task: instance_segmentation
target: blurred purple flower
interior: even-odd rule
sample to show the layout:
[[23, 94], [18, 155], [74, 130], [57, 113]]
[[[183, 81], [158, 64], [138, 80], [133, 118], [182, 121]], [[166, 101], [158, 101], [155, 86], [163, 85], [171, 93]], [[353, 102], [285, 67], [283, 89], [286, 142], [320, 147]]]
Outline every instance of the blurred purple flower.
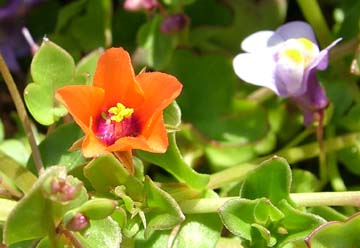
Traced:
[[16, 58], [21, 57], [26, 55], [30, 53], [30, 48], [27, 43], [22, 33], [22, 29], [24, 25], [25, 17], [30, 8], [39, 3], [46, 0], [8, 0], [5, 5], [0, 6], [0, 51], [4, 58], [11, 71], [16, 72], [20, 72], [21, 70]]
[[150, 10], [151, 10], [157, 7], [158, 5], [158, 1], [156, 0], [125, 0], [124, 5], [124, 9], [125, 9], [129, 11]]
[[314, 114], [318, 113], [327, 107], [328, 101], [324, 90], [320, 85], [315, 74], [317, 70], [326, 70], [328, 63], [328, 53], [330, 49], [338, 43], [341, 39], [336, 40], [323, 50], [321, 52], [316, 42], [314, 33], [310, 25], [304, 22], [299, 21], [295, 21], [286, 24], [280, 27], [275, 31], [259, 31], [249, 36], [242, 42], [241, 47], [246, 53], [239, 54], [234, 58], [233, 63], [235, 73], [244, 81], [255, 85], [267, 87], [273, 91], [279, 96], [292, 98], [299, 106], [303, 111], [305, 125], [309, 125], [313, 120]]
[[186, 15], [182, 14], [175, 14], [173, 15], [167, 16], [161, 24], [160, 29], [163, 33], [170, 34], [176, 33], [181, 31], [185, 28], [189, 21], [189, 19]]

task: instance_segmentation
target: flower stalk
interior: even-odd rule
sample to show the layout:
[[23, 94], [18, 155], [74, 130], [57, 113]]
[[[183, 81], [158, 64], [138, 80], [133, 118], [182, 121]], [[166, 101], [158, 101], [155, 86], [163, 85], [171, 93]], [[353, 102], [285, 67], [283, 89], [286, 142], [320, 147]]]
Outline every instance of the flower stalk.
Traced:
[[[360, 206], [360, 191], [350, 191], [346, 192], [326, 192], [304, 193], [296, 193], [290, 194], [291, 199], [300, 207], [321, 206]], [[186, 200], [179, 203], [179, 204], [184, 214], [197, 214], [210, 213], [217, 212], [219, 208], [229, 200], [239, 198], [237, 197], [224, 197], [220, 198], [207, 198], [192, 200]]]
[[[290, 164], [298, 162], [319, 156], [320, 152], [319, 146], [318, 142], [314, 142], [309, 144], [304, 145], [285, 149], [268, 156], [261, 158], [257, 160], [252, 163], [244, 163], [216, 173], [210, 175], [210, 180], [207, 188], [212, 189], [218, 188], [228, 183], [239, 181], [243, 179], [247, 174], [249, 172], [257, 168], [259, 163], [275, 155], [275, 154], [280, 157], [284, 157]], [[325, 152], [327, 153], [339, 150], [346, 147], [356, 144], [360, 138], [360, 133], [356, 132], [336, 137], [337, 138], [330, 138], [323, 141], [323, 144], [325, 148]]]
[[7, 86], [14, 103], [20, 119], [24, 129], [32, 151], [33, 157], [36, 167], [38, 174], [41, 174], [43, 170], [43, 164], [39, 150], [37, 146], [34, 134], [31, 127], [30, 120], [26, 111], [25, 107], [15, 83], [4, 60], [2, 55], [0, 53], [0, 70], [4, 80]]

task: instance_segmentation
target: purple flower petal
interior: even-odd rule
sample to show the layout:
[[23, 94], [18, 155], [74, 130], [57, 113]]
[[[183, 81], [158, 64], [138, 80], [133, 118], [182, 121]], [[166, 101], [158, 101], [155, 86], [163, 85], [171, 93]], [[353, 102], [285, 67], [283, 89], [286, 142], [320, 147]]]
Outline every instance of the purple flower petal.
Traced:
[[307, 85], [303, 83], [304, 69], [304, 64], [299, 64], [286, 58], [281, 58], [277, 61], [276, 70], [276, 77], [275, 75], [276, 82], [276, 86], [279, 92], [279, 95], [284, 97], [293, 96], [304, 94]]
[[255, 52], [278, 44], [284, 41], [283, 39], [274, 32], [272, 31], [260, 31], [251, 35], [244, 39], [241, 45], [242, 50], [243, 50], [247, 52]]
[[310, 25], [304, 22], [300, 21], [294, 21], [283, 25], [276, 30], [275, 33], [280, 36], [284, 40], [286, 40], [295, 38], [306, 38], [313, 42], [315, 44], [317, 44], [316, 38], [314, 33]]
[[279, 93], [275, 84], [275, 78], [274, 78], [276, 66], [275, 61], [273, 57], [273, 53], [268, 51], [264, 51], [260, 53], [243, 53], [236, 56], [233, 60], [233, 66], [236, 74], [244, 81], [255, 85], [267, 87], [273, 91], [277, 94]]

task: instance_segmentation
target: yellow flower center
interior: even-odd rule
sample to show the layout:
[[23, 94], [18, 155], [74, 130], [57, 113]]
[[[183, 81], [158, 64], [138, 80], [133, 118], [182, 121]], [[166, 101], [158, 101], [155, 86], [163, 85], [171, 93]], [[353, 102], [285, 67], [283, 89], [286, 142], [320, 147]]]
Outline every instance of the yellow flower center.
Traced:
[[125, 118], [130, 118], [134, 111], [132, 108], [126, 108], [123, 104], [119, 103], [117, 103], [116, 106], [109, 108], [108, 113], [112, 114], [110, 118], [111, 120], [116, 122], [120, 122]]
[[303, 65], [301, 66], [307, 67], [312, 60], [318, 55], [319, 51], [318, 47], [313, 42], [308, 39], [304, 38], [300, 38], [296, 39], [291, 39], [285, 42], [285, 45], [280, 52], [280, 57], [286, 58], [289, 61], [291, 61], [298, 65]]

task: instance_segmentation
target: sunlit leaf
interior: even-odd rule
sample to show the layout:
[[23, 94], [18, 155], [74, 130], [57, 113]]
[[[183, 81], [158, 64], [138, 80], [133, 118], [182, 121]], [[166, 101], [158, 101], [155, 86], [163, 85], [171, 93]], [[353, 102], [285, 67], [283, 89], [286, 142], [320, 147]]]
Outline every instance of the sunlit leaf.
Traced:
[[157, 165], [164, 169], [173, 175], [177, 179], [181, 182], [183, 182], [196, 189], [200, 190], [204, 188], [208, 182], [209, 176], [205, 174], [198, 173], [186, 164], [184, 161], [176, 144], [175, 136], [174, 132], [168, 135], [169, 139], [169, 146], [165, 154], [156, 154], [142, 151], [138, 151], [139, 156], [145, 160]]
[[142, 195], [142, 183], [135, 177], [130, 175], [128, 171], [124, 167], [113, 155], [107, 154], [98, 157], [90, 162], [89, 164], [84, 167], [84, 175], [90, 182], [96, 191], [100, 193], [108, 193], [117, 186], [124, 185], [126, 188], [126, 193], [134, 200], [141, 200], [143, 196]]
[[46, 39], [44, 39], [43, 43], [33, 58], [31, 66], [31, 74], [33, 81], [33, 83], [28, 84], [24, 92], [25, 101], [28, 108], [33, 117], [40, 123], [44, 125], [49, 125], [58, 120], [59, 118], [67, 113], [66, 109], [58, 105], [57, 107], [53, 96], [56, 89], [64, 85], [72, 83], [75, 72], [75, 64], [73, 59], [67, 52], [57, 45]]
[[245, 181], [241, 189], [240, 196], [249, 199], [254, 199], [264, 197], [270, 199], [272, 203], [276, 205], [280, 200], [285, 199], [290, 202], [292, 202], [290, 195], [290, 189], [292, 177], [290, 168], [288, 164], [284, 158], [274, 157], [274, 158], [267, 160], [263, 163], [246, 177]]
[[147, 226], [145, 232], [145, 237], [147, 237], [155, 230], [164, 230], [173, 228], [181, 223], [185, 218], [179, 206], [175, 200], [167, 193], [161, 189], [147, 176], [145, 179], [144, 191], [145, 189], [145, 206], [147, 214], [146, 215]]

